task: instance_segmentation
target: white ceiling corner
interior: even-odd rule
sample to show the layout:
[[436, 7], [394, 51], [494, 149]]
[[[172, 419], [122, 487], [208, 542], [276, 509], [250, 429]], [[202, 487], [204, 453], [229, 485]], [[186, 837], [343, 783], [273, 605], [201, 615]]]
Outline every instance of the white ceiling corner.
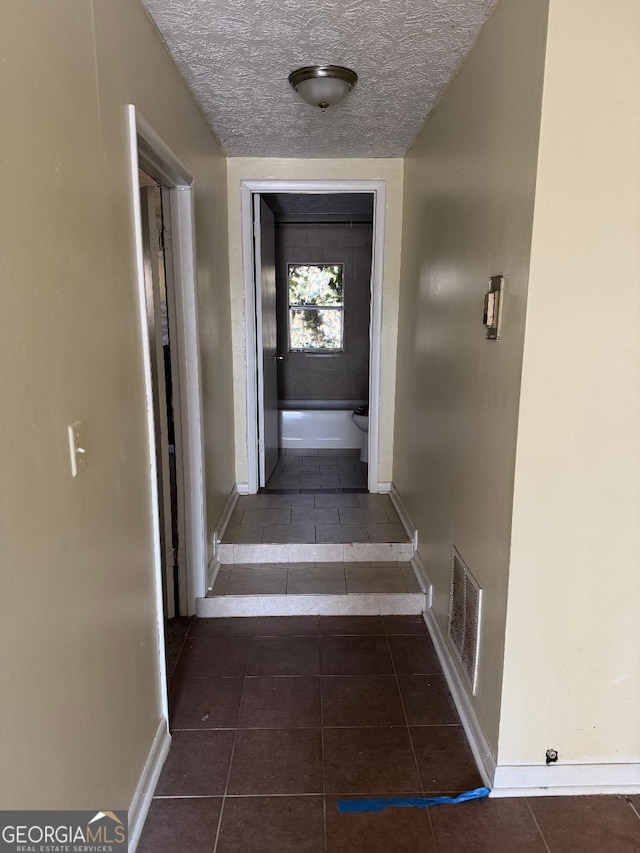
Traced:
[[[142, 0], [225, 150], [231, 157], [349, 158], [354, 157], [402, 157], [476, 37], [496, 0], [271, 0]], [[289, 86], [288, 75], [298, 67], [313, 64], [340, 64], [354, 69], [360, 77], [356, 86], [343, 102], [324, 113], [302, 101]]]

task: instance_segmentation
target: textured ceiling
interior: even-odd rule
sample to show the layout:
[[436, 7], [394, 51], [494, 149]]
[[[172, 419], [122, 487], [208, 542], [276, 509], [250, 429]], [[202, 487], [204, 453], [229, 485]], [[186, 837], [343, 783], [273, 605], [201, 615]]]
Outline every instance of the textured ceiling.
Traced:
[[[474, 40], [496, 0], [276, 0], [143, 0], [228, 156], [315, 158], [334, 157], [402, 157], [445, 86]], [[339, 64], [353, 68], [359, 76], [358, 84], [342, 103], [324, 113], [302, 101], [289, 86], [287, 75], [298, 67], [313, 64]]]

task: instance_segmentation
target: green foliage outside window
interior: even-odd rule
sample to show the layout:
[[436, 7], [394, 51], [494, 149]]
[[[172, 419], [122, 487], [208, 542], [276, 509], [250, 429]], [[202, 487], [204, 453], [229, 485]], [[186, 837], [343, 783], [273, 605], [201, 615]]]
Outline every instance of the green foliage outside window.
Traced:
[[288, 265], [289, 321], [289, 348], [294, 351], [343, 350], [343, 264], [317, 265]]

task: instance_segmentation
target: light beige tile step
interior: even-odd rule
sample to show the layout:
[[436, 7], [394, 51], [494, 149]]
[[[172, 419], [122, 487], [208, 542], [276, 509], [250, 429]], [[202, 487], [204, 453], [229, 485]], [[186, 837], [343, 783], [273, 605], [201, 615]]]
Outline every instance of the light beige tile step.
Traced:
[[410, 560], [414, 552], [413, 542], [364, 542], [330, 543], [252, 543], [246, 544], [230, 543], [222, 541], [218, 546], [218, 559], [223, 564], [254, 563], [335, 562], [388, 561], [393, 562]]
[[417, 593], [351, 593], [344, 595], [319, 594], [313, 595], [269, 595], [221, 596], [196, 599], [196, 613], [198, 617], [231, 617], [319, 615], [327, 616], [338, 615], [411, 615], [423, 613], [426, 608], [426, 597], [424, 592]]
[[281, 495], [262, 494], [239, 497], [230, 521], [217, 547], [216, 558], [223, 564], [347, 562], [375, 561], [384, 563], [408, 561], [414, 556], [415, 545], [402, 524], [388, 494], [326, 494], [316, 493]]
[[411, 561], [382, 563], [363, 562], [313, 563], [226, 564], [218, 566], [213, 585], [207, 597], [197, 601], [197, 613], [201, 616], [309, 615], [396, 615], [421, 613], [425, 610], [427, 599], [420, 573]]

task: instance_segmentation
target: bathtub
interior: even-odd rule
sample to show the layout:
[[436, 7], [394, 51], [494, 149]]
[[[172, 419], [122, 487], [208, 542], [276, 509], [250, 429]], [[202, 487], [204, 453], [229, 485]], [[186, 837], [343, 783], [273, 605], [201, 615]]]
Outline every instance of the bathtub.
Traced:
[[354, 425], [351, 416], [354, 409], [367, 404], [367, 400], [299, 400], [280, 401], [279, 408], [280, 446], [284, 448], [361, 448], [363, 433]]

